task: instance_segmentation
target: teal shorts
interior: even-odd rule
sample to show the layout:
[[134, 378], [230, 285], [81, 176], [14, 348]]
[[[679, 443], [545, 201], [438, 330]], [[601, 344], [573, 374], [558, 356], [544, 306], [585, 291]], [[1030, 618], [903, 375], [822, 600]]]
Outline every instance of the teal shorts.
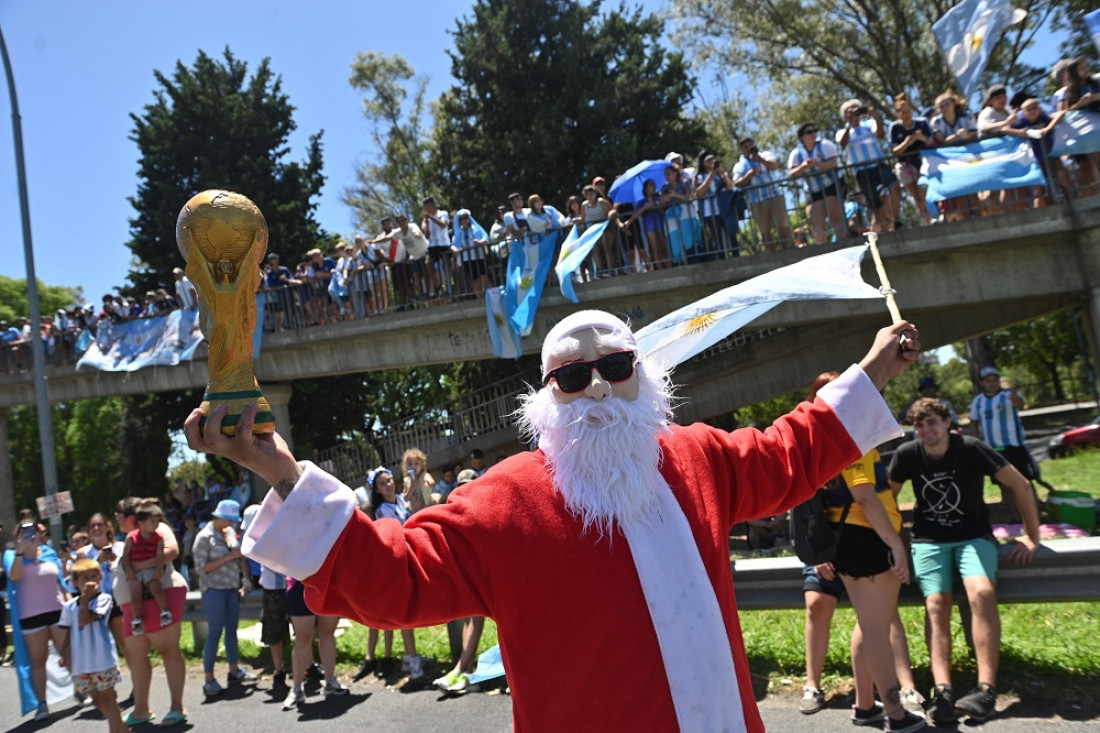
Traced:
[[923, 595], [952, 592], [954, 569], [958, 568], [960, 578], [977, 577], [988, 578], [995, 583], [998, 564], [998, 548], [995, 542], [987, 538], [977, 538], [958, 542], [940, 543], [914, 542], [912, 548], [914, 571]]

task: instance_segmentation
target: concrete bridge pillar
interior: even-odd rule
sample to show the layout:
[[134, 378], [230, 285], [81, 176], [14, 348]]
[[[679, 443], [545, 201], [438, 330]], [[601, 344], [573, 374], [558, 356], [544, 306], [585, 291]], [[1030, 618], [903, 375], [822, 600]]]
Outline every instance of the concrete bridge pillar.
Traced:
[[[286, 383], [271, 383], [261, 385], [261, 390], [270, 405], [275, 416], [276, 430], [288, 445], [292, 452], [294, 445], [292, 435], [292, 427], [290, 419], [288, 405], [293, 392], [292, 384]], [[252, 501], [258, 503], [262, 501], [270, 486], [259, 474], [250, 473], [251, 484], [253, 488]]]
[[[14, 486], [8, 430], [8, 411], [0, 409], [0, 521], [6, 534], [14, 528], [16, 513], [14, 501]], [[7, 540], [5, 536], [0, 542]]]
[[[1083, 330], [1089, 353], [1094, 375], [1100, 374], [1100, 287], [1092, 287], [1089, 292], [1087, 309], [1083, 310], [1085, 317]], [[1090, 385], [1095, 395], [1100, 389], [1100, 383]]]

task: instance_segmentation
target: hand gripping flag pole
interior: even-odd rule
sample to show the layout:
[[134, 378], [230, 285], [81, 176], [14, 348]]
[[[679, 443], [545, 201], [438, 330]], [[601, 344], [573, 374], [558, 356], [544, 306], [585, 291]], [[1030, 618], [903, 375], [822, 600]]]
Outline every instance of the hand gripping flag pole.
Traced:
[[895, 325], [903, 320], [895, 298], [896, 291], [892, 288], [877, 246], [878, 232], [868, 231], [863, 235], [867, 237], [874, 263], [880, 282], [880, 291], [885, 297], [887, 308]]

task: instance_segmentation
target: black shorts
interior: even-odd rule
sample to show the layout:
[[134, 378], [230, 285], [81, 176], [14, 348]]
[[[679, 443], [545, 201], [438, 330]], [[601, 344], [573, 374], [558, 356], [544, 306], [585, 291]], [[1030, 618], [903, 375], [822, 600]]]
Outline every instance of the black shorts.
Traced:
[[833, 565], [838, 573], [854, 578], [872, 577], [890, 569], [892, 556], [889, 548], [873, 529], [861, 526], [845, 524], [842, 529], [841, 535]]
[[444, 247], [439, 246], [435, 247], [429, 247], [428, 252], [428, 261], [433, 264], [447, 258], [451, 251], [449, 247]]
[[1005, 446], [999, 450], [1009, 462], [1012, 465], [1029, 480], [1035, 480], [1039, 474], [1037, 465], [1029, 451], [1025, 446]]
[[260, 640], [263, 645], [268, 646], [286, 641], [288, 636], [288, 606], [287, 599], [288, 593], [285, 589], [263, 589], [263, 600], [261, 620], [262, 627]]
[[23, 633], [33, 632], [43, 628], [57, 625], [60, 619], [61, 614], [61, 610], [57, 610], [36, 615], [20, 619], [20, 625]]
[[834, 576], [833, 580], [826, 580], [817, 575], [812, 566], [804, 566], [803, 571], [803, 592], [813, 591], [831, 596], [836, 599], [840, 599], [844, 596], [845, 590], [843, 583], [839, 576]]
[[304, 600], [304, 583], [298, 582], [286, 591], [286, 608], [289, 616], [311, 616], [315, 615], [306, 604]]
[[838, 189], [836, 184], [832, 184], [819, 191], [811, 192], [810, 199], [811, 197], [811, 202], [823, 201], [827, 196], [838, 197]]
[[873, 211], [880, 209], [884, 202], [883, 198], [890, 186], [897, 182], [896, 175], [884, 164], [880, 163], [874, 166], [856, 171], [855, 175], [858, 184], [867, 201], [869, 208]]
[[485, 262], [481, 259], [462, 262], [462, 267], [465, 274], [469, 279], [473, 280], [486, 275], [487, 273]]
[[109, 621], [113, 621], [114, 618], [123, 616], [123, 612], [120, 604], [116, 602], [112, 598], [112, 603], [110, 611], [108, 617]]

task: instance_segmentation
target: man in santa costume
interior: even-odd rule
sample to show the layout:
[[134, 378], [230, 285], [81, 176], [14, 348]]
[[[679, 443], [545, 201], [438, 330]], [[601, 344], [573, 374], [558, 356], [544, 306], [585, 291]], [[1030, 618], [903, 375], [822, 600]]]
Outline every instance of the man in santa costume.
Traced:
[[671, 423], [668, 373], [657, 373], [638, 355], [634, 335], [622, 320], [601, 311], [579, 311], [564, 319], [549, 332], [542, 350], [544, 388], [523, 397], [518, 426], [538, 439], [539, 450], [514, 456], [450, 495], [446, 504], [421, 510], [406, 522], [371, 521], [357, 509], [352, 490], [308, 461], [297, 462], [279, 437], [251, 435], [255, 405], [242, 415], [235, 438], [219, 433], [225, 408], [216, 408], [200, 432], [197, 409], [184, 423], [193, 449], [224, 455], [266, 478], [273, 486], [243, 541], [244, 553], [272, 569], [305, 581], [307, 604], [317, 613], [343, 616], [379, 629], [441, 624], [457, 617], [493, 617], [512, 694], [516, 731], [762, 731], [763, 726], [756, 707], [736, 609], [728, 551], [728, 531], [741, 520], [780, 513], [802, 501], [851, 462], [901, 431], [878, 391], [919, 355], [914, 326], [905, 322], [880, 331], [865, 359], [765, 431], [742, 429], [730, 433], [701, 424], [682, 427]]

